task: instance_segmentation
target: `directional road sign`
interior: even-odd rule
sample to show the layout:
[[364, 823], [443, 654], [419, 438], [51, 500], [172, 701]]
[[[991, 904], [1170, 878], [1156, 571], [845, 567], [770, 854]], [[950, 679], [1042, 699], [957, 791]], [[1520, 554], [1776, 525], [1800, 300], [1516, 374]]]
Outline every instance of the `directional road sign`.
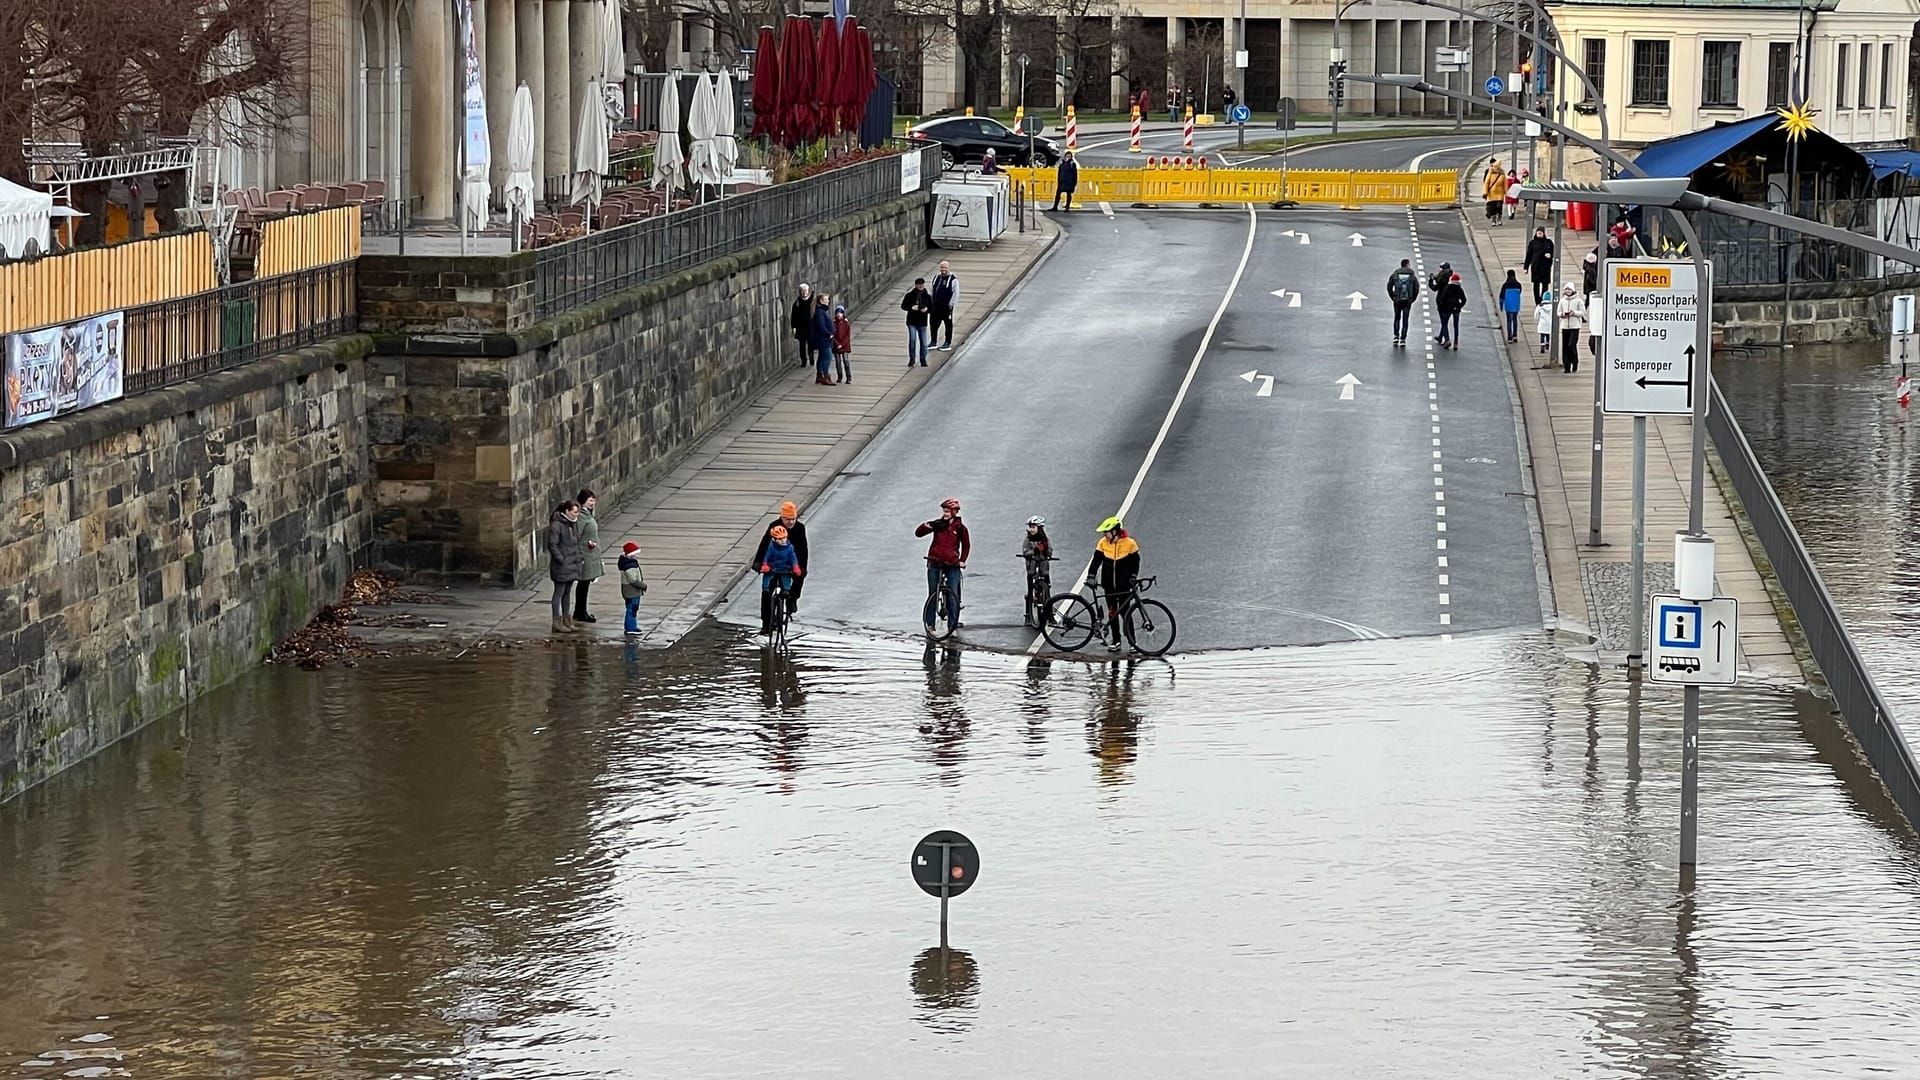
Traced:
[[1506, 84], [1500, 76], [1490, 76], [1485, 80], [1484, 88], [1487, 95], [1496, 97], [1504, 93], [1506, 89]]
[[1649, 259], [1609, 259], [1602, 277], [1602, 317], [1604, 328], [1602, 399], [1605, 413], [1634, 415], [1687, 414], [1693, 411], [1692, 382], [1698, 311], [1710, 303], [1711, 281], [1699, 282], [1693, 264]]
[[1731, 598], [1720, 597], [1705, 601], [1693, 601], [1674, 596], [1654, 596], [1650, 603], [1651, 631], [1649, 635], [1648, 677], [1655, 682], [1688, 685], [1734, 685], [1736, 681], [1736, 658], [1738, 649], [1737, 602]]
[[1249, 106], [1236, 104], [1230, 111], [1230, 120], [1236, 124], [1245, 124], [1250, 120], [1251, 112]]

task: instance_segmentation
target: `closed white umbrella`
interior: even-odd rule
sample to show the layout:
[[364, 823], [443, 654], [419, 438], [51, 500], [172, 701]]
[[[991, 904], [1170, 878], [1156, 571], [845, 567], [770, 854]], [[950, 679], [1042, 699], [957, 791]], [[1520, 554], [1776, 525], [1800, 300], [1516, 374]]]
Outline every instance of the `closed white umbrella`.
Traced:
[[583, 98], [576, 138], [576, 156], [572, 182], [572, 202], [588, 204], [588, 222], [591, 227], [591, 208], [597, 206], [602, 196], [602, 177], [609, 169], [609, 151], [610, 129], [603, 98], [603, 85], [597, 78], [590, 82], [587, 93]]
[[720, 181], [716, 173], [717, 156], [714, 145], [715, 125], [713, 87], [711, 76], [702, 74], [697, 76], [693, 98], [689, 105], [687, 127], [689, 138], [687, 171], [690, 184], [716, 184]]
[[506, 173], [502, 199], [511, 211], [516, 211], [522, 223], [534, 217], [534, 200], [533, 161], [535, 149], [535, 122], [530, 88], [523, 82], [516, 89], [511, 105], [506, 150]]
[[625, 81], [626, 73], [625, 48], [619, 0], [601, 0], [602, 79], [616, 88]]
[[723, 69], [716, 78], [716, 146], [719, 152], [719, 174], [722, 182], [735, 171], [738, 162], [739, 148], [736, 136], [737, 124], [734, 83], [730, 70]]
[[663, 81], [658, 122], [659, 138], [654, 150], [654, 166], [651, 185], [657, 187], [665, 185], [669, 191], [677, 185], [684, 183], [683, 156], [680, 141], [679, 116], [679, 98], [676, 78], [670, 73]]

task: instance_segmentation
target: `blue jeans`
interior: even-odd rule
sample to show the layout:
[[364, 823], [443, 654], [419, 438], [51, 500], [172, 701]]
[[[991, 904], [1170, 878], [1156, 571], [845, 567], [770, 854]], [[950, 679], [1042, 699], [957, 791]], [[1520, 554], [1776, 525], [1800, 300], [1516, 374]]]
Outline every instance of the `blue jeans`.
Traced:
[[908, 338], [907, 358], [910, 366], [917, 360], [922, 364], [926, 363], [930, 338], [929, 327], [909, 325], [907, 328]]
[[1395, 302], [1393, 306], [1393, 333], [1396, 340], [1404, 341], [1407, 336], [1410, 318], [1411, 302], [1403, 304]]
[[812, 347], [817, 376], [821, 378], [829, 378], [832, 374], [832, 359], [833, 355], [831, 341], [823, 342], [815, 342]]
[[1506, 333], [1509, 340], [1516, 339], [1518, 331], [1518, 310], [1505, 311], [1505, 319]]
[[637, 622], [637, 618], [640, 602], [640, 597], [633, 597], [625, 599], [625, 621], [624, 630], [628, 633], [639, 633], [639, 628]]
[[1449, 342], [1456, 341], [1459, 333], [1460, 311], [1440, 312], [1440, 332], [1438, 336], [1440, 340]]
[[956, 623], [960, 621], [958, 616], [961, 605], [961, 598], [963, 571], [959, 566], [941, 566], [929, 562], [927, 569], [928, 595], [932, 596], [944, 580], [952, 597], [955, 610], [952, 614], [952, 621]]

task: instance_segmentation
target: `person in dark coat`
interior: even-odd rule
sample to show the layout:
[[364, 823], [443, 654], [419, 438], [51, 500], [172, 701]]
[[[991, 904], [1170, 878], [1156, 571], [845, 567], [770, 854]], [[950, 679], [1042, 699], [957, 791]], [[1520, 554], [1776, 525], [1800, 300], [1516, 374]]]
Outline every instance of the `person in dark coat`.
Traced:
[[813, 309], [810, 322], [810, 343], [816, 363], [816, 383], [820, 385], [835, 385], [831, 379], [834, 325], [829, 293], [821, 292]]
[[908, 334], [907, 365], [910, 369], [918, 358], [919, 366], [926, 367], [929, 342], [929, 322], [933, 299], [926, 286], [926, 278], [915, 278], [913, 286], [903, 298], [901, 308], [906, 314], [906, 323]]
[[581, 578], [583, 571], [582, 553], [575, 527], [579, 513], [579, 505], [570, 499], [558, 505], [551, 514], [546, 534], [546, 544], [550, 559], [550, 578], [553, 584], [552, 601], [552, 625], [554, 633], [573, 633], [578, 630], [570, 617], [568, 602], [572, 584]]
[[1545, 302], [1551, 295], [1551, 281], [1554, 264], [1554, 244], [1547, 236], [1544, 227], [1536, 227], [1533, 238], [1528, 242], [1522, 268], [1528, 270], [1536, 303]]
[[[749, 565], [755, 568], [765, 563], [774, 528], [785, 528], [789, 542], [795, 550], [800, 565], [811, 567], [806, 527], [797, 517], [797, 506], [793, 501], [782, 502], [778, 517], [768, 525]], [[797, 613], [797, 604], [804, 586], [804, 580], [796, 577], [787, 596], [789, 614]]]
[[1451, 274], [1449, 279], [1438, 291], [1435, 301], [1440, 317], [1441, 331], [1437, 339], [1441, 348], [1459, 349], [1460, 315], [1466, 305], [1466, 294], [1458, 272]]
[[805, 366], [814, 359], [811, 350], [811, 340], [812, 317], [814, 305], [810, 286], [806, 283], [800, 283], [798, 291], [798, 295], [791, 307], [789, 322], [795, 339], [799, 344], [801, 366]]
[[[952, 272], [949, 262], [942, 260], [929, 290], [932, 301], [928, 339], [931, 347], [943, 351], [952, 351], [953, 317], [960, 295], [957, 277]], [[939, 345], [932, 344], [936, 338], [941, 339]]]
[[1077, 184], [1078, 168], [1073, 151], [1069, 150], [1063, 152], [1056, 170], [1056, 192], [1052, 210], [1059, 211], [1062, 196], [1066, 197], [1066, 209], [1070, 212], [1072, 208], [1072, 197]]

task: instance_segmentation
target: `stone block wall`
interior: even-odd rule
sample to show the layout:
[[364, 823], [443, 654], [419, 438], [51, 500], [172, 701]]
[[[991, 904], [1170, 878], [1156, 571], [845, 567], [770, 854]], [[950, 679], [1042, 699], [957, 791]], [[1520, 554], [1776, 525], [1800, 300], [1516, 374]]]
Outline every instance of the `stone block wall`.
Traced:
[[[539, 536], [552, 505], [587, 486], [614, 500], [654, 475], [748, 401], [795, 358], [786, 318], [795, 288], [802, 280], [827, 289], [852, 309], [895, 300], [886, 294], [903, 264], [926, 249], [925, 195], [917, 194], [641, 286], [520, 331], [454, 338], [439, 334], [380, 335], [370, 362], [369, 418], [376, 504], [374, 556], [378, 565], [422, 578], [523, 584], [546, 572]], [[425, 325], [445, 313], [434, 308], [415, 317], [389, 312], [401, 325]]]
[[274, 642], [304, 624], [316, 608], [336, 599], [355, 565], [362, 565], [370, 531], [362, 358], [371, 342], [358, 336], [247, 365], [0, 436], [0, 637], [0, 799], [4, 799], [254, 666]]

